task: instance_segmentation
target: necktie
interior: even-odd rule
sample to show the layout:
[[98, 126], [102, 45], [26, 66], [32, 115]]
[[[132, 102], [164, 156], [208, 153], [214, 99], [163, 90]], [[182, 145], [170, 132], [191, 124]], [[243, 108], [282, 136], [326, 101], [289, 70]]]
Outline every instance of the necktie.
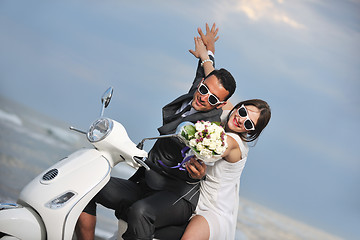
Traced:
[[181, 116], [185, 113], [189, 111], [190, 111], [191, 107], [191, 106], [189, 103], [184, 109], [177, 114], [175, 115], [180, 115]]
[[171, 116], [170, 116], [166, 119], [166, 123], [167, 123], [174, 120], [174, 119], [181, 118], [181, 117], [183, 114], [191, 109], [191, 105], [189, 103], [184, 109], [177, 113]]

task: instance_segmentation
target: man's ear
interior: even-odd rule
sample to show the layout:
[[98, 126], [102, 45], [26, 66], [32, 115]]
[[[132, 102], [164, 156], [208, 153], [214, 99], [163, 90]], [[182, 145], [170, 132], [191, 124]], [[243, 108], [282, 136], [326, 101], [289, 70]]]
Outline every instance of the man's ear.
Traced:
[[225, 106], [222, 107], [224, 111], [225, 110], [232, 110], [234, 106], [233, 105], [229, 100], [228, 100], [225, 105]]
[[215, 107], [216, 108], [218, 109], [224, 107], [222, 106], [226, 105], [227, 101], [224, 102], [220, 104]]

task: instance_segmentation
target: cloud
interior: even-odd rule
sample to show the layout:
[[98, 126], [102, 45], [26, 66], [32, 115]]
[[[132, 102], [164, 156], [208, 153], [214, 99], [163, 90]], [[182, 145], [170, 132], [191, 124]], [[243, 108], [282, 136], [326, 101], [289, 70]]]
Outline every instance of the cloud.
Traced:
[[290, 17], [284, 10], [280, 8], [280, 5], [284, 4], [284, 0], [278, 0], [276, 5], [273, 0], [240, 0], [235, 8], [235, 9], [244, 13], [245, 13], [248, 18], [254, 21], [267, 20], [271, 20], [277, 22], [283, 23], [293, 28], [300, 29], [306, 28], [305, 26]]

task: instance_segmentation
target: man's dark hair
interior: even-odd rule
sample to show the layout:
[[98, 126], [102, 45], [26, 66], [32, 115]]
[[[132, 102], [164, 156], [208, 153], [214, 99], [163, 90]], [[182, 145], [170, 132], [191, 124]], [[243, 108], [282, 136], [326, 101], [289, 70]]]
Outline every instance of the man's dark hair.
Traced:
[[228, 100], [233, 94], [235, 92], [236, 86], [236, 82], [234, 78], [231, 74], [230, 72], [223, 68], [222, 68], [218, 70], [217, 69], [213, 70], [206, 78], [207, 78], [212, 75], [216, 76], [219, 80], [223, 87], [229, 92], [228, 96], [224, 99], [224, 101]]

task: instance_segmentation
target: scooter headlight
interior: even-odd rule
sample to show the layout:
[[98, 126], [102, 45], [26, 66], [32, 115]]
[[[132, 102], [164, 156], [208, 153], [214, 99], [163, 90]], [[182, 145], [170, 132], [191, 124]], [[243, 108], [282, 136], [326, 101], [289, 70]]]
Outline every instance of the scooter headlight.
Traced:
[[113, 124], [112, 120], [106, 118], [102, 118], [97, 120], [90, 126], [90, 128], [87, 134], [87, 137], [90, 142], [97, 142], [102, 140], [108, 136], [112, 130], [113, 126]]

